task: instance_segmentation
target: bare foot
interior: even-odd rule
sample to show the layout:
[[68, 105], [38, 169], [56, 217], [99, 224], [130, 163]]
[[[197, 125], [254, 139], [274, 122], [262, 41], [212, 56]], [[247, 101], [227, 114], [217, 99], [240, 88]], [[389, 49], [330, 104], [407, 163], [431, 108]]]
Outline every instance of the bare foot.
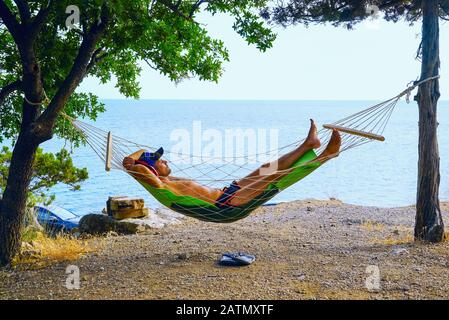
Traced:
[[321, 145], [321, 143], [318, 137], [317, 132], [317, 128], [313, 120], [311, 119], [310, 118], [311, 124], [308, 135], [304, 143], [309, 147], [312, 149], [315, 149], [320, 147]]
[[333, 129], [332, 135], [328, 144], [326, 148], [323, 152], [317, 159], [320, 160], [326, 161], [333, 158], [338, 157], [341, 144], [341, 138], [340, 134], [337, 130]]

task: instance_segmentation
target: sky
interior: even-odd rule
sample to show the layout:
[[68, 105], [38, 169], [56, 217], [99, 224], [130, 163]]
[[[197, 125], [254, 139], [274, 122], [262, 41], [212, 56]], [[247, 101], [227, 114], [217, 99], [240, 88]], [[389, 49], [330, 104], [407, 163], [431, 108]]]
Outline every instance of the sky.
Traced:
[[[420, 24], [411, 27], [405, 22], [392, 23], [378, 19], [360, 24], [350, 31], [346, 29], [320, 25], [306, 28], [300, 25], [286, 28], [276, 27], [277, 38], [273, 47], [264, 53], [249, 45], [232, 30], [232, 18], [223, 16], [202, 16], [201, 21], [205, 24], [211, 35], [224, 41], [230, 53], [230, 62], [224, 64], [224, 73], [218, 83], [200, 81], [196, 79], [186, 80], [179, 84], [175, 84], [154, 70], [142, 64], [144, 69], [139, 81], [142, 88], [141, 99], [219, 100], [385, 100], [401, 92], [411, 80], [416, 80], [420, 73], [420, 62], [415, 58], [420, 39]], [[440, 26], [441, 90], [441, 100], [449, 100], [449, 40], [449, 23], [442, 20]], [[78, 91], [87, 92], [93, 88], [98, 96], [103, 99], [120, 99], [124, 98], [115, 87], [115, 81], [102, 86], [96, 79], [89, 78], [84, 81]]]

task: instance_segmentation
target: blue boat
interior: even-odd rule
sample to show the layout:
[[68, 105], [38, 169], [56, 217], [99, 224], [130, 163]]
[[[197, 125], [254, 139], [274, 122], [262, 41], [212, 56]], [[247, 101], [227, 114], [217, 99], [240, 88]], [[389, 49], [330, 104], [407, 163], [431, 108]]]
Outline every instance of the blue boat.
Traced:
[[81, 216], [77, 215], [70, 211], [66, 209], [53, 205], [46, 206], [40, 205], [36, 205], [34, 208], [37, 215], [37, 220], [44, 228], [53, 232], [59, 232], [64, 231], [69, 232], [78, 227]]

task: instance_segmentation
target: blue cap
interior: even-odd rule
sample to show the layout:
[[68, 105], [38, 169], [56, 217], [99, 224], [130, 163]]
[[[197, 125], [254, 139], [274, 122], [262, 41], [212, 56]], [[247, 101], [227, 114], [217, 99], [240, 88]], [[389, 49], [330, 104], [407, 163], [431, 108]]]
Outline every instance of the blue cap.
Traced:
[[161, 158], [164, 152], [163, 148], [161, 147], [155, 152], [143, 152], [139, 159], [141, 161], [147, 162], [145, 163], [149, 164], [147, 165], [154, 166], [155, 162]]

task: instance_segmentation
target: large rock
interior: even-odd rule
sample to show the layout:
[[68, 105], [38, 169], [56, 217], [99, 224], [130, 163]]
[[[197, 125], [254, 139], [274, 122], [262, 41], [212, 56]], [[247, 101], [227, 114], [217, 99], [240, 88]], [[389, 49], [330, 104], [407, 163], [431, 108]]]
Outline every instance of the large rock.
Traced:
[[166, 226], [181, 223], [182, 220], [186, 219], [186, 217], [175, 212], [171, 210], [162, 208], [159, 208], [146, 217], [138, 219], [127, 219], [121, 221], [131, 222], [139, 225], [146, 229], [158, 229], [166, 227]]
[[86, 233], [96, 235], [100, 235], [108, 232], [113, 231], [119, 234], [134, 234], [145, 230], [145, 228], [140, 225], [128, 220], [116, 220], [106, 215], [102, 214], [89, 214], [82, 217], [79, 223], [79, 228], [81, 233]]
[[150, 214], [146, 217], [139, 219], [134, 219], [116, 220], [104, 214], [90, 214], [83, 217], [80, 221], [80, 232], [98, 235], [113, 231], [122, 234], [131, 234], [141, 232], [150, 229], [158, 229], [166, 227], [166, 226], [180, 223], [187, 218], [186, 217], [168, 209], [160, 208]]

